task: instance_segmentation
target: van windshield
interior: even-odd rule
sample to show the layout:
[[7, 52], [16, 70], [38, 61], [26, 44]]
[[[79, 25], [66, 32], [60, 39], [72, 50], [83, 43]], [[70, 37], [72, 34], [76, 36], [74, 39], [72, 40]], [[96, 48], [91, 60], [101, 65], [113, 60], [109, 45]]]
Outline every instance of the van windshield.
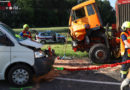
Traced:
[[9, 33], [18, 41], [21, 41], [26, 39], [22, 37], [21, 38], [18, 34], [14, 33], [16, 32], [14, 31], [8, 26], [4, 24], [1, 24], [4, 29]]

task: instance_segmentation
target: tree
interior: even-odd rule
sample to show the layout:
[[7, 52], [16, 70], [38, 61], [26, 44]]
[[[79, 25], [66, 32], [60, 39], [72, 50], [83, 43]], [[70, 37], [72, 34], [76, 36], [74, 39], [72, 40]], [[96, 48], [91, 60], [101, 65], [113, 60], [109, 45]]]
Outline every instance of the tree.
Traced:
[[36, 7], [34, 9], [35, 13], [35, 17], [38, 17], [36, 18], [35, 18], [35, 22], [36, 24], [34, 25], [39, 26], [63, 26], [68, 25], [68, 21], [70, 10], [72, 7], [72, 6], [76, 4], [75, 2], [77, 1], [74, 0], [35, 0], [35, 2], [36, 2], [34, 6]]
[[27, 24], [33, 24], [34, 13], [33, 4], [33, 0], [17, 0], [15, 4], [16, 5], [21, 8], [21, 13], [20, 11], [21, 16], [20, 14], [21, 21], [20, 19], [21, 24], [29, 23]]
[[[0, 20], [13, 27], [22, 27], [22, 25], [26, 23], [32, 26], [38, 27], [49, 26], [67, 26], [68, 24], [69, 19], [70, 11], [72, 7], [78, 4], [77, 1], [77, 0], [11, 0], [12, 6], [17, 6], [22, 9], [18, 10], [4, 11], [4, 13], [0, 14]], [[102, 18], [104, 25], [105, 25], [109, 22], [110, 24], [115, 22], [115, 11], [110, 5], [109, 1], [107, 0], [101, 1], [103, 0], [96, 0], [97, 5], [99, 8], [100, 14]], [[87, 1], [85, 0], [79, 0], [80, 2]], [[18, 13], [15, 13], [16, 12]], [[5, 14], [7, 15], [4, 15]]]
[[111, 3], [107, 0], [101, 1], [103, 0], [96, 0], [97, 5], [99, 9], [100, 14], [103, 22], [103, 25], [106, 25], [107, 23], [112, 24], [116, 22], [115, 10], [113, 8], [110, 4]]

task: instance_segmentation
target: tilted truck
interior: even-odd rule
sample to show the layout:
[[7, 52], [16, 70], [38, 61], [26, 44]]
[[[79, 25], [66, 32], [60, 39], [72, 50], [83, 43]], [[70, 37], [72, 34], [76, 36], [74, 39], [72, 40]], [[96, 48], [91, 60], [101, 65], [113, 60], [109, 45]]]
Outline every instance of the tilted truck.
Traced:
[[108, 32], [109, 29], [107, 24], [106, 28], [104, 28], [103, 24], [98, 8], [97, 8], [95, 0], [88, 0], [86, 1], [81, 3], [73, 7], [71, 10], [69, 21], [69, 32], [72, 39], [72, 46], [74, 51], [80, 51], [84, 52], [85, 51], [89, 53], [89, 58], [95, 63], [107, 63], [110, 61], [110, 57], [119, 58], [120, 56], [120, 28], [123, 22], [126, 21], [130, 21], [130, 0], [117, 0], [116, 5], [116, 24], [113, 24], [112, 27], [111, 34], [109, 33]]

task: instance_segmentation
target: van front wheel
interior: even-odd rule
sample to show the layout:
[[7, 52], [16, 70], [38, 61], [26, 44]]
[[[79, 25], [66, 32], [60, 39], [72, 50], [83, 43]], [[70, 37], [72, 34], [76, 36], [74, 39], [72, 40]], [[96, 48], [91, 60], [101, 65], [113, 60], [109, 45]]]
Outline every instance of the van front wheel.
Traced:
[[23, 86], [30, 82], [32, 80], [32, 76], [33, 74], [30, 68], [31, 67], [29, 67], [25, 65], [16, 65], [12, 67], [9, 71], [7, 77], [10, 83], [15, 85], [18, 86]]

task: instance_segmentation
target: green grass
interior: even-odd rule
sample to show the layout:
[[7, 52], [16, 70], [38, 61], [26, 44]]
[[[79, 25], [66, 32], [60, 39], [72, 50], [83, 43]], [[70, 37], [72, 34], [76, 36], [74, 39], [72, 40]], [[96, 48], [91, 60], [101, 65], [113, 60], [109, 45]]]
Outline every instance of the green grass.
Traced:
[[[45, 27], [47, 28], [30, 28], [30, 30], [36, 30], [40, 32], [42, 32], [48, 30], [52, 30], [59, 33], [67, 33], [69, 29], [68, 27], [47, 27], [49, 28]], [[16, 29], [15, 27], [14, 31], [16, 31], [18, 33], [22, 31], [24, 29], [20, 28], [18, 28]]]
[[[68, 39], [66, 40], [68, 40], [67, 44], [63, 43], [65, 44], [58, 43], [46, 44], [44, 44], [42, 49], [47, 49], [49, 45], [50, 46], [51, 46], [52, 49], [54, 49], [57, 56], [62, 56], [60, 57], [64, 56], [64, 53], [66, 57], [67, 56], [75, 58], [79, 58], [88, 57], [88, 56], [87, 52], [83, 52], [77, 51], [79, 52], [74, 52], [72, 49], [71, 42], [72, 40], [70, 36], [68, 34]], [[61, 34], [67, 37], [68, 29], [68, 27], [51, 27], [49, 28], [32, 28], [29, 30], [38, 30], [40, 32], [47, 30], [52, 30]], [[13, 30], [17, 32], [15, 33], [19, 33], [23, 30], [21, 29], [15, 29]]]
[[64, 53], [66, 57], [67, 56], [75, 58], [80, 58], [87, 57], [87, 53], [85, 52], [74, 52], [72, 49], [71, 44], [67, 44], [67, 46], [64, 44], [45, 44], [42, 49], [45, 49], [49, 47], [47, 46], [51, 46], [52, 49], [54, 49], [57, 56], [62, 56], [60, 57], [64, 56]]

